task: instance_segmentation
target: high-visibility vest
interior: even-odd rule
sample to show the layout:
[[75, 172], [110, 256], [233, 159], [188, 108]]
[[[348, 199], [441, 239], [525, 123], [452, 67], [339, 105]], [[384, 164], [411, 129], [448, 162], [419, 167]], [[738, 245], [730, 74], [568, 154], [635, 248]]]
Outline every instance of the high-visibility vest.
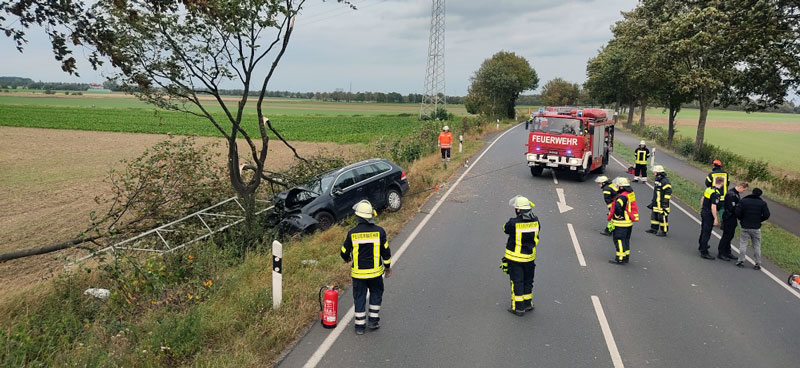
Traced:
[[[533, 216], [529, 222], [518, 217], [512, 219], [504, 225], [504, 230], [509, 236], [504, 255], [506, 259], [517, 262], [530, 262], [535, 260], [536, 256], [536, 246], [539, 240], [539, 224], [537, 216]], [[513, 225], [513, 231], [511, 228]]]
[[390, 267], [391, 263], [391, 253], [385, 231], [379, 226], [372, 224], [364, 224], [362, 223], [351, 229], [341, 249], [341, 255], [343, 259], [348, 260], [352, 258], [352, 264], [351, 275], [353, 278], [364, 279], [379, 277], [384, 274], [384, 268]]
[[[622, 192], [616, 198], [609, 212], [608, 219], [617, 227], [631, 227], [633, 223], [639, 221], [638, 207], [636, 205], [635, 198], [635, 194], [631, 192]], [[615, 210], [618, 206], [624, 206], [623, 215], [620, 217], [615, 214]]]
[[635, 151], [636, 158], [635, 156], [635, 164], [647, 164], [647, 162], [649, 154], [649, 150], [640, 148]]
[[441, 148], [451, 148], [452, 140], [452, 133], [448, 131], [446, 132], [442, 131], [444, 132], [440, 132], [438, 139], [439, 144]]

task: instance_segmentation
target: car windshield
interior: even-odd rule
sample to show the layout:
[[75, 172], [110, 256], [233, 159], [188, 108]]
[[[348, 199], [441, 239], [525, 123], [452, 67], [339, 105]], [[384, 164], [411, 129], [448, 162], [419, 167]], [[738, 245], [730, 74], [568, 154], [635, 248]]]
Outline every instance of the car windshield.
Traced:
[[560, 117], [538, 116], [540, 117], [535, 117], [532, 123], [529, 127], [530, 130], [536, 132], [541, 132], [557, 134], [564, 134], [583, 135], [582, 123], [580, 119], [564, 118]]
[[328, 191], [330, 188], [335, 178], [333, 175], [323, 175], [312, 180], [299, 186], [301, 188], [319, 195]]

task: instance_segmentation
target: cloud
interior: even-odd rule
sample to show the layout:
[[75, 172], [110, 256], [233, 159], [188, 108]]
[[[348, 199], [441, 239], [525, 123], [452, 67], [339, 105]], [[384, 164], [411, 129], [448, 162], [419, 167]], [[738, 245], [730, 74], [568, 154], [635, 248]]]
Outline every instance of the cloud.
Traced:
[[[352, 10], [334, 1], [310, 1], [299, 18], [289, 47], [269, 88], [277, 90], [306, 91], [325, 91], [352, 86], [353, 90], [396, 91], [404, 94], [423, 92], [430, 23], [431, 0], [363, 0], [354, 2], [359, 10]], [[446, 3], [445, 61], [446, 65], [447, 95], [464, 95], [471, 76], [484, 59], [501, 50], [514, 52], [528, 59], [539, 74], [542, 85], [552, 78], [561, 77], [574, 82], [584, 82], [586, 61], [611, 38], [610, 26], [621, 18], [620, 11], [632, 10], [637, 0], [575, 0], [557, 1], [535, 0], [457, 0]], [[10, 40], [2, 39], [0, 45], [4, 51], [4, 62], [0, 68], [0, 75], [15, 75], [53, 81], [76, 80], [61, 72], [58, 63], [53, 59], [46, 37], [35, 36], [23, 55], [16, 53]], [[103, 81], [101, 75], [90, 70], [84, 61], [81, 82]]]

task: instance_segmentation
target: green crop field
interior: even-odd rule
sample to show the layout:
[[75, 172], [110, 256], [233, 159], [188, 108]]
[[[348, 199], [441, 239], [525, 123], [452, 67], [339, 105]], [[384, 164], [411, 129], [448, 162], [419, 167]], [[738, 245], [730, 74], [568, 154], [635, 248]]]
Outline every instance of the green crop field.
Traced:
[[[357, 115], [372, 116], [387, 114], [410, 114], [416, 116], [420, 108], [419, 104], [341, 102], [327, 102], [304, 99], [274, 98], [266, 98], [264, 105], [264, 109], [267, 114], [276, 115], [315, 115], [334, 116], [338, 115], [349, 116]], [[118, 93], [98, 93], [76, 96], [59, 94], [49, 95], [42, 94], [0, 93], [0, 105], [24, 105], [72, 107], [111, 108], [133, 108], [152, 109], [153, 107], [133, 97]], [[467, 113], [463, 105], [448, 105], [448, 111], [457, 115], [463, 115]], [[210, 112], [223, 112], [222, 108], [214, 101], [207, 101], [206, 105]], [[225, 100], [230, 109], [235, 109], [237, 102], [233, 96], [226, 96]], [[248, 104], [247, 111], [255, 112], [255, 104], [257, 100], [253, 98]]]
[[[771, 112], [760, 112], [748, 113], [741, 111], [715, 110], [710, 110], [707, 119], [712, 120], [739, 121], [774, 123], [793, 123], [800, 124], [800, 114], [775, 113]], [[677, 116], [678, 119], [690, 119], [696, 121], [699, 119], [699, 110], [688, 108], [680, 111]], [[658, 116], [667, 119], [669, 113], [662, 108], [648, 108], [645, 116]], [[637, 109], [634, 121], [638, 121], [638, 116], [639, 112]]]
[[[745, 157], [761, 159], [766, 161], [775, 167], [780, 167], [790, 171], [798, 171], [793, 159], [800, 156], [800, 133], [795, 133], [719, 128], [706, 128], [705, 133], [706, 142], [728, 149]], [[679, 135], [694, 138], [696, 134], [696, 127], [681, 127], [677, 130]]]
[[[156, 115], [153, 110], [142, 109], [67, 107], [24, 105], [0, 105], [0, 125], [7, 126], [118, 132], [139, 133], [169, 133], [182, 135], [221, 136], [211, 123], [204, 119], [183, 113], [162, 111]], [[345, 143], [364, 143], [381, 136], [405, 136], [421, 124], [414, 116], [321, 116], [271, 115], [270, 118], [275, 128], [288, 140]], [[258, 131], [256, 126], [257, 116], [253, 113], [247, 113], [243, 119], [243, 127], [254, 136]], [[224, 122], [224, 113], [218, 112], [213, 114], [219, 121]]]

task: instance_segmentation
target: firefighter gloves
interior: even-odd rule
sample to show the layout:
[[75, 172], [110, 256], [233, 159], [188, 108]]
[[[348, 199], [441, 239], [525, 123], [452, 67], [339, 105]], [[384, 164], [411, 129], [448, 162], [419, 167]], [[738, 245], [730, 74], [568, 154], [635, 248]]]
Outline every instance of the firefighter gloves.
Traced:
[[506, 275], [508, 272], [508, 262], [506, 258], [504, 256], [501, 260], [500, 268]]

